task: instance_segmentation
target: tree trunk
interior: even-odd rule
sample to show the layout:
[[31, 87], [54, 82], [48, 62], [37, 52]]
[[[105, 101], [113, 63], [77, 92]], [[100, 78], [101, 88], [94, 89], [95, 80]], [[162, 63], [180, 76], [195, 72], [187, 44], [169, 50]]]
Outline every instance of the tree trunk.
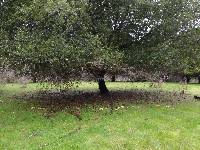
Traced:
[[32, 75], [32, 82], [35, 83], [37, 82], [37, 79], [35, 75]]
[[116, 79], [115, 75], [112, 75], [111, 80], [111, 82], [115, 82], [116, 80]]
[[198, 82], [200, 85], [200, 75], [198, 75]]
[[108, 89], [107, 88], [105, 83], [104, 78], [99, 78], [98, 81], [99, 86], [100, 94], [106, 97], [106, 99], [110, 100], [109, 101], [109, 103], [111, 110], [110, 112], [112, 115], [114, 106], [113, 99], [112, 100], [111, 96]]
[[189, 83], [191, 79], [189, 76], [186, 76], [186, 82]]
[[109, 94], [109, 90], [107, 88], [105, 83], [104, 78], [99, 78], [98, 81], [99, 88], [101, 96], [102, 95], [108, 95]]

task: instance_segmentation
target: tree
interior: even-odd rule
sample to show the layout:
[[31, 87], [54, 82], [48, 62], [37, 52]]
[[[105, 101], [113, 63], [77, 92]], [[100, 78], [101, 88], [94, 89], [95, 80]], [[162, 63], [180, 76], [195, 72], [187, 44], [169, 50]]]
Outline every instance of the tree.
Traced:
[[[7, 1], [1, 5], [4, 8], [3, 15], [8, 16], [1, 25], [1, 29], [8, 35], [7, 40], [9, 41], [2, 46], [1, 56], [4, 58], [9, 60], [10, 67], [15, 70], [20, 74], [32, 76], [34, 80], [41, 81], [49, 81], [54, 83], [69, 82], [75, 78], [78, 79], [81, 73], [82, 67], [86, 67], [87, 62], [100, 62], [108, 66], [115, 62], [119, 61], [117, 51], [113, 56], [112, 51], [109, 47], [103, 45], [98, 35], [91, 34], [89, 29], [90, 25], [90, 20], [86, 10], [87, 3], [84, 1], [66, 1], [57, 0], [53, 2], [48, 0], [42, 1], [37, 0], [33, 1], [29, 1], [29, 3], [25, 3], [25, 1], [18, 1], [20, 5], [16, 5], [17, 8], [14, 7], [15, 1]], [[12, 10], [12, 15], [8, 10], [6, 9]], [[8, 22], [12, 21], [11, 27]]]
[[105, 84], [104, 77], [106, 73], [113, 74], [111, 73], [116, 73], [118, 70], [123, 64], [122, 60], [123, 56], [124, 55], [116, 51], [114, 52], [113, 53], [112, 49], [106, 48], [108, 49], [101, 50], [99, 49], [95, 55], [95, 59], [94, 60], [87, 63], [85, 69], [90, 73], [94, 75], [98, 82], [99, 86], [100, 93], [106, 95], [104, 94], [108, 94], [109, 92]]
[[[168, 68], [173, 65], [176, 61], [174, 61], [172, 55], [176, 56], [181, 52], [179, 48], [172, 46], [173, 41], [180, 41], [177, 39], [188, 31], [194, 28], [194, 24], [199, 16], [199, 1], [191, 0], [165, 0], [155, 1], [149, 0], [145, 1], [139, 0], [134, 1], [128, 0], [87, 0], [80, 1], [70, 0], [56, 0], [52, 1], [48, 0], [31, 0], [27, 1], [23, 0], [4, 0], [0, 5], [2, 18], [0, 24], [1, 32], [6, 34], [2, 41], [1, 53], [1, 57], [9, 62], [11, 67], [21, 74], [29, 75], [38, 80], [55, 82], [68, 82], [80, 76], [82, 67], [84, 67], [99, 79], [104, 82], [103, 78], [106, 73], [116, 72], [116, 68], [124, 64], [152, 72], [157, 70], [170, 71]], [[187, 59], [179, 59], [180, 62]]]
[[[149, 72], [158, 70], [163, 69], [163, 66], [157, 66], [166, 60], [158, 57], [155, 55], [165, 54], [165, 51], [158, 50], [168, 43], [177, 39], [179, 35], [183, 34], [187, 31], [195, 27], [194, 23], [198, 22], [199, 14], [199, 10], [200, 2], [192, 0], [191, 1], [185, 0], [178, 0], [144, 1], [138, 0], [134, 1], [114, 0], [107, 0], [103, 1], [99, 0], [90, 0], [89, 3], [90, 8], [89, 12], [93, 25], [92, 23], [91, 29], [93, 33], [101, 36], [104, 41], [102, 42], [108, 45], [120, 50], [125, 54], [125, 62], [135, 68], [141, 68], [145, 69]], [[154, 63], [153, 59], [158, 60]], [[169, 66], [165, 66], [166, 69]]]
[[200, 63], [199, 59], [200, 57], [199, 52], [200, 54], [200, 47], [199, 49], [200, 43], [200, 28], [198, 27], [195, 28], [190, 30], [189, 30], [183, 34], [179, 35], [179, 36], [176, 41], [172, 43], [170, 47], [172, 47], [177, 51], [179, 51], [179, 55], [178, 56], [176, 56], [180, 58], [176, 61], [181, 61], [177, 67], [184, 78], [185, 76], [187, 80], [187, 84], [190, 81], [191, 77], [198, 77], [199, 83], [200, 81], [200, 77], [199, 79], [200, 71]]

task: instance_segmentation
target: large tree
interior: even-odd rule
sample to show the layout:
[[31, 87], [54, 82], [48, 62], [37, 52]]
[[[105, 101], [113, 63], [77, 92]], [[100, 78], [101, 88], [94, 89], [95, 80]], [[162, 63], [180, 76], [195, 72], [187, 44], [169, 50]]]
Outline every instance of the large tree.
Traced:
[[[98, 34], [92, 34], [90, 31], [91, 22], [86, 10], [87, 8], [87, 1], [74, 1], [58, 0], [54, 1], [46, 0], [43, 1], [35, 0], [27, 2], [28, 1], [7, 1], [1, 3], [2, 14], [6, 17], [2, 20], [1, 27], [1, 32], [7, 36], [2, 38], [1, 57], [8, 60], [11, 68], [16, 70], [20, 74], [32, 76], [34, 81], [50, 81], [56, 83], [65, 82], [69, 82], [75, 78], [76, 79], [80, 77], [82, 72], [82, 68], [85, 68], [94, 74], [96, 78], [104, 78], [104, 74], [102, 74], [102, 70], [112, 70], [107, 67], [110, 66], [114, 66], [120, 62], [121, 54], [116, 51], [113, 53], [111, 48], [105, 45], [103, 45]], [[94, 73], [94, 66], [88, 68], [88, 63], [93, 64], [97, 62], [105, 68], [101, 68]], [[12, 10], [12, 14], [11, 12], [7, 10]]]
[[[116, 70], [122, 63], [126, 63], [136, 68], [145, 69], [149, 71], [160, 69], [169, 68], [170, 64], [175, 62], [167, 55], [172, 53], [177, 54], [179, 49], [174, 47], [165, 54], [166, 46], [172, 45], [173, 41], [178, 41], [178, 37], [195, 27], [199, 13], [199, 1], [191, 0], [146, 0], [148, 1], [138, 0], [134, 1], [128, 0], [84, 0], [80, 1], [70, 0], [27, 0], [3, 0], [0, 5], [1, 20], [0, 24], [1, 40], [1, 57], [9, 61], [10, 66], [19, 72], [27, 75], [31, 75], [35, 80], [62, 82], [69, 82], [73, 77], [79, 77], [83, 66], [102, 81], [106, 72]], [[167, 56], [171, 61], [166, 65], [158, 65], [165, 61]], [[159, 55], [163, 55], [157, 59]]]

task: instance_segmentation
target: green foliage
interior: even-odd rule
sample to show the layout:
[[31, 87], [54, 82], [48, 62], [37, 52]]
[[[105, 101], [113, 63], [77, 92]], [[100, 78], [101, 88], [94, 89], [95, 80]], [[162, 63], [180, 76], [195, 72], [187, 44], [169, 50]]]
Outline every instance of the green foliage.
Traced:
[[102, 2], [101, 0], [91, 0], [89, 3], [90, 8], [89, 10], [91, 19], [93, 23], [92, 30], [93, 32], [103, 36], [106, 44], [115, 46], [127, 49], [132, 45], [134, 46], [151, 47], [161, 43], [174, 37], [180, 29], [185, 29], [193, 23], [191, 22], [198, 18], [198, 12], [199, 2], [195, 1], [180, 0], [156, 1], [144, 1], [138, 0], [134, 1], [112, 0], [106, 0]]
[[[31, 0], [27, 1], [21, 0], [6, 0], [0, 4], [1, 14], [0, 33], [1, 45], [1, 61], [7, 61], [11, 67], [19, 73], [31, 76], [43, 81], [68, 81], [72, 78], [80, 76], [82, 67], [85, 67], [88, 62], [99, 64], [108, 72], [117, 72], [116, 68], [120, 68], [123, 64], [127, 64], [136, 68], [145, 69], [149, 71], [160, 70], [166, 71], [176, 69], [173, 64], [178, 64], [179, 68], [183, 72], [198, 72], [199, 68], [197, 59], [198, 45], [190, 51], [191, 55], [187, 55], [186, 48], [188, 46], [193, 47], [195, 41], [192, 34], [187, 34], [195, 28], [195, 24], [199, 16], [199, 1], [177, 0], [146, 1], [138, 0], [134, 1], [114, 0], [91, 0], [89, 1], [59, 0], [52, 1], [48, 0]], [[185, 39], [179, 37], [184, 37], [184, 35], [188, 35], [189, 42]], [[188, 42], [180, 42], [185, 40]], [[181, 57], [177, 56], [181, 53]]]
[[[53, 2], [51, 1], [39, 1], [35, 0], [29, 4], [24, 4], [19, 6], [18, 10], [15, 10], [13, 15], [17, 18], [13, 19], [14, 24], [8, 29], [12, 30], [12, 34], [8, 33], [8, 41], [11, 43], [6, 43], [2, 50], [4, 58], [9, 59], [10, 66], [20, 73], [20, 74], [29, 75], [43, 81], [50, 81], [61, 82], [68, 81], [74, 77], [78, 78], [82, 67], [84, 67], [87, 62], [95, 61], [99, 58], [103, 58], [100, 61], [104, 63], [112, 63], [116, 62], [118, 57], [117, 52], [112, 57], [112, 49], [102, 45], [97, 35], [92, 35], [88, 30], [88, 25], [90, 20], [87, 15], [85, 10], [87, 5], [84, 1], [79, 2], [71, 1], [62, 1], [58, 0]], [[9, 46], [9, 48], [4, 47]]]
[[[93, 23], [92, 30], [93, 33], [98, 34], [103, 37], [104, 43], [120, 50], [124, 53], [124, 62], [136, 68], [144, 69], [149, 72], [161, 71], [167, 73], [177, 73], [196, 72], [198, 60], [194, 57], [198, 57], [193, 50], [195, 48], [198, 52], [196, 45], [198, 45], [198, 39], [193, 34], [188, 34], [189, 31], [195, 30], [198, 18], [199, 18], [199, 9], [200, 3], [197, 1], [177, 0], [159, 1], [144, 1], [138, 0], [134, 1], [110, 0], [103, 1], [99, 0], [93, 0], [89, 2], [90, 6], [89, 12]], [[187, 40], [182, 38], [187, 35]], [[189, 51], [190, 55], [186, 55], [187, 51]], [[193, 61], [193, 67], [191, 67]], [[186, 49], [186, 47], [191, 47]]]
[[199, 74], [200, 72], [200, 60], [199, 62], [200, 55], [199, 57], [200, 50], [199, 45], [200, 45], [199, 41], [200, 37], [200, 32], [199, 28], [194, 28], [196, 29], [189, 30], [186, 32], [182, 33], [179, 35], [174, 39], [167, 42], [160, 46], [156, 53], [152, 56], [151, 57], [153, 61], [151, 62], [154, 64], [159, 64], [157, 63], [161, 62], [161, 67], [164, 67], [161, 69], [165, 69], [171, 72], [179, 74], [186, 74], [190, 75], [195, 74]]

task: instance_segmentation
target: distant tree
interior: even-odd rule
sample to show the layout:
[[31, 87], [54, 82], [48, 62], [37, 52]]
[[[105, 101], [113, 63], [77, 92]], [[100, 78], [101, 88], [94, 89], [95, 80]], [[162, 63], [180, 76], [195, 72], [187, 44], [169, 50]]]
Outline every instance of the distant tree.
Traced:
[[172, 43], [170, 47], [172, 47], [177, 51], [179, 51], [176, 61], [176, 62], [180, 61], [178, 62], [180, 63], [176, 63], [181, 65], [175, 65], [176, 67], [182, 75], [182, 76], [186, 77], [187, 80], [185, 81], [189, 82], [192, 76], [193, 77], [197, 77], [200, 83], [200, 80], [200, 40], [200, 28], [198, 27], [195, 28], [190, 30], [189, 30], [183, 34], [180, 35], [175, 42]]

